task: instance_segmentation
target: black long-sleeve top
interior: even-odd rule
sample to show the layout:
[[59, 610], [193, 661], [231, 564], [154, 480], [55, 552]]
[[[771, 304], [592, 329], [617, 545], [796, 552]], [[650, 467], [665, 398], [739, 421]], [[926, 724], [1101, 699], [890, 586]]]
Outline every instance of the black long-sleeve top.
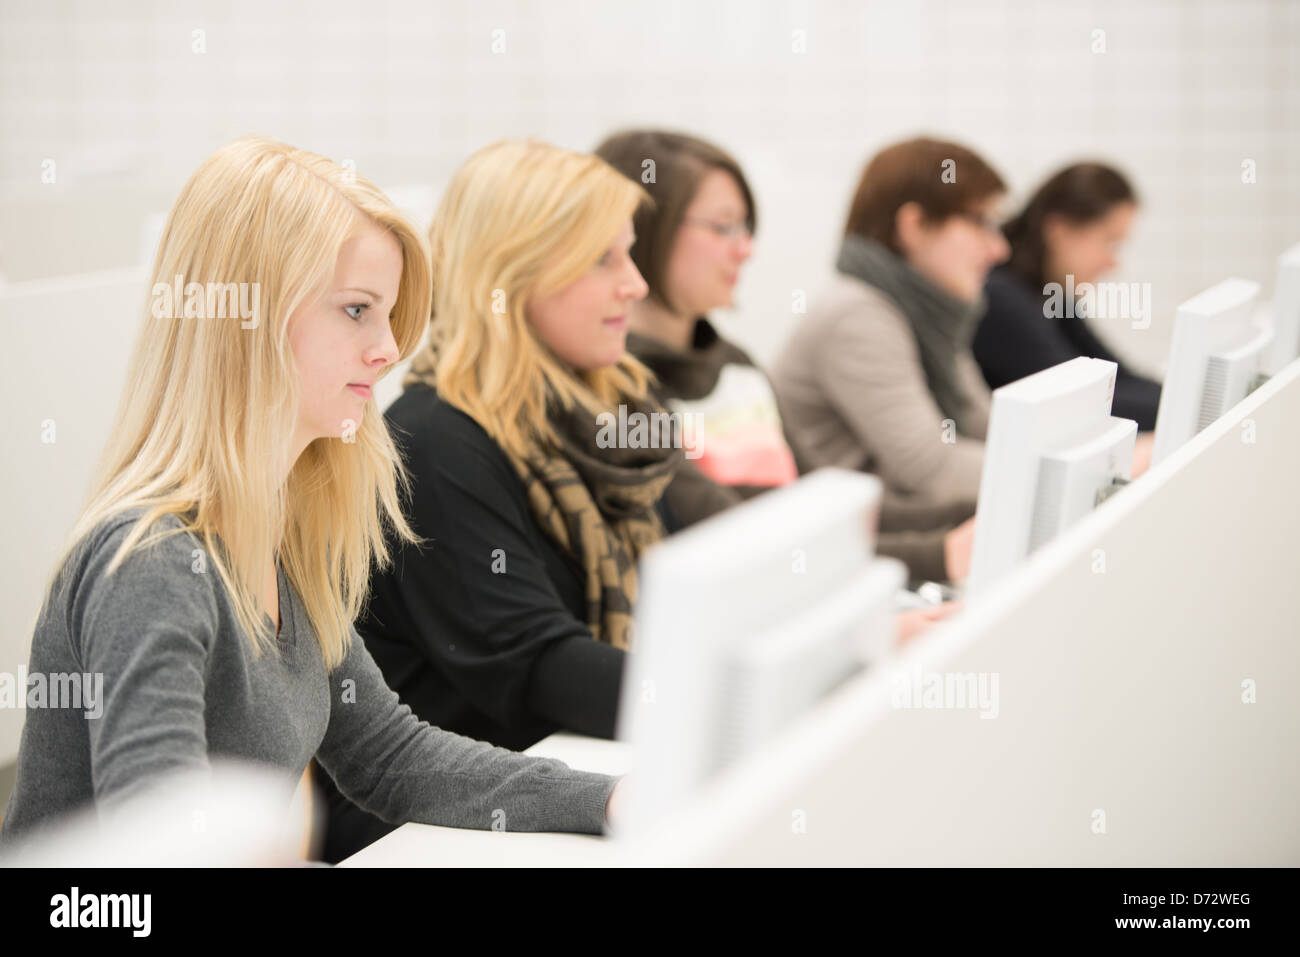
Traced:
[[[576, 561], [560, 551], [534, 520], [522, 482], [503, 451], [473, 419], [424, 386], [412, 386], [388, 408], [386, 420], [412, 477], [412, 491], [404, 511], [424, 545], [398, 547], [392, 568], [372, 575], [370, 603], [356, 628], [393, 689], [422, 718], [438, 727], [520, 751], [560, 729], [601, 737], [613, 738], [625, 651], [594, 640], [585, 623], [584, 573]], [[660, 513], [670, 531], [677, 523], [665, 507]]]
[[972, 344], [974, 355], [990, 388], [996, 388], [1071, 359], [1084, 356], [1116, 362], [1119, 366], [1112, 409], [1114, 415], [1135, 420], [1142, 431], [1154, 430], [1161, 388], [1160, 384], [1131, 371], [1093, 334], [1082, 317], [1045, 318], [1043, 309], [1044, 295], [1004, 265], [991, 272], [985, 290], [989, 305]]

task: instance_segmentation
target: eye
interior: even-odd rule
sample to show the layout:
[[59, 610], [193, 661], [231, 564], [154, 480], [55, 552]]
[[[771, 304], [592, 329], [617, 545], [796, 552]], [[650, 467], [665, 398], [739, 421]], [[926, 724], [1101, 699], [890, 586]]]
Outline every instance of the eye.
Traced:
[[[353, 320], [361, 320], [361, 314], [368, 306], [368, 304], [359, 304], [351, 304], [344, 306], [344, 310]], [[351, 310], [358, 310], [355, 314]]]
[[612, 256], [612, 251], [606, 251], [597, 262], [597, 265], [602, 266], [607, 266], [610, 264]]

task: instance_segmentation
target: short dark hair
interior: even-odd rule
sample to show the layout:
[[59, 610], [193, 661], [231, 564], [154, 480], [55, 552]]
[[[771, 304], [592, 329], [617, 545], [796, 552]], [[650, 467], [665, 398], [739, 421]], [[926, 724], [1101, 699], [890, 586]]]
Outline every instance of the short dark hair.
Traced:
[[[643, 203], [635, 213], [633, 223], [637, 239], [632, 249], [632, 258], [648, 285], [650, 296], [670, 309], [676, 308], [667, 299], [665, 275], [673, 241], [682, 223], [685, 212], [705, 175], [712, 170], [721, 170], [731, 174], [743, 196], [746, 208], [746, 223], [752, 235], [757, 226], [757, 214], [751, 190], [736, 160], [719, 147], [691, 135], [661, 130], [628, 130], [611, 135], [596, 148], [595, 154], [644, 188], [651, 195], [652, 203]], [[654, 182], [645, 182], [645, 160], [654, 160]]]
[[908, 202], [918, 202], [926, 219], [935, 223], [968, 211], [981, 202], [1006, 190], [1005, 183], [993, 168], [973, 151], [956, 143], [923, 137], [919, 137], [888, 146], [875, 155], [864, 168], [851, 204], [844, 233], [877, 240], [897, 255], [902, 255], [896, 232], [897, 211]]
[[1008, 267], [1024, 281], [1035, 287], [1052, 278], [1044, 275], [1046, 255], [1044, 225], [1048, 215], [1057, 215], [1079, 226], [1100, 219], [1119, 203], [1137, 203], [1137, 194], [1128, 180], [1115, 168], [1096, 162], [1083, 162], [1068, 166], [1048, 178], [1037, 190], [1019, 213], [1004, 225], [1003, 230], [1011, 248]]

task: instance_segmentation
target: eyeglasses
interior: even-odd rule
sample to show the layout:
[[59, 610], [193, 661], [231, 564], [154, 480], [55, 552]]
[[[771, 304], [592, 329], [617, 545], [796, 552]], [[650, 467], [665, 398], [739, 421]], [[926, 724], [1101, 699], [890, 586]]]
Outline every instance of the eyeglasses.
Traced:
[[696, 217], [685, 217], [683, 221], [706, 228], [724, 240], [734, 240], [743, 236], [747, 239], [752, 238], [753, 232], [750, 224], [746, 222], [732, 223], [721, 223]]
[[995, 220], [987, 216], [969, 211], [962, 210], [953, 214], [972, 223], [987, 233], [998, 236], [1002, 235], [1002, 229]]

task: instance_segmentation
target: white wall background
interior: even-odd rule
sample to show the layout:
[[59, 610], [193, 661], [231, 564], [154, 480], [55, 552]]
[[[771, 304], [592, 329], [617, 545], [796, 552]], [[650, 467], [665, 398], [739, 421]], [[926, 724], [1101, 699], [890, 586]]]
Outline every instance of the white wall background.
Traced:
[[[12, 283], [137, 264], [145, 222], [162, 211], [203, 156], [234, 136], [259, 132], [344, 160], [384, 186], [440, 185], [471, 151], [499, 137], [536, 135], [568, 148], [591, 149], [606, 133], [630, 125], [667, 125], [711, 138], [737, 155], [756, 188], [761, 226], [735, 311], [718, 318], [762, 361], [772, 359], [792, 325], [791, 290], [817, 288], [828, 273], [856, 175], [875, 149], [921, 131], [962, 140], [996, 164], [1019, 197], [1060, 164], [1082, 157], [1104, 158], [1129, 171], [1144, 199], [1144, 211], [1116, 278], [1151, 283], [1155, 318], [1146, 332], [1115, 320], [1098, 330], [1138, 365], [1153, 370], [1164, 356], [1176, 302], [1232, 273], [1272, 284], [1273, 260], [1300, 237], [1300, 4], [1284, 0], [932, 0], [925, 2], [662, 0], [658, 3], [474, 0], [314, 0], [307, 2], [164, 0], [0, 0], [0, 272]], [[25, 570], [43, 565], [86, 478], [78, 471], [52, 487], [15, 479], [38, 452], [40, 408], [30, 397], [103, 380], [104, 349], [67, 335], [52, 345], [11, 351], [0, 391], [8, 417], [24, 410], [5, 432], [0, 486], [2, 551], [0, 671], [25, 663], [35, 602]], [[85, 318], [129, 341], [139, 317], [87, 303]], [[0, 713], [0, 763], [17, 748], [17, 724]], [[41, 323], [20, 295], [3, 312], [4, 323]], [[79, 460], [91, 461], [103, 437], [83, 434]], [[114, 406], [118, 396], [81, 396], [84, 408]], [[48, 514], [48, 533], [35, 542], [29, 518]], [[1242, 162], [1255, 161], [1257, 182], [1242, 183]], [[1091, 52], [1096, 29], [1105, 33], [1105, 53]], [[505, 53], [492, 52], [495, 30], [504, 31]], [[794, 52], [796, 30], [806, 38], [806, 53]]]
[[[1124, 321], [1102, 330], [1148, 367], [1162, 358], [1176, 301], [1233, 272], [1271, 283], [1272, 256], [1300, 237], [1300, 6], [1287, 0], [1046, 0], [932, 0], [928, 2], [669, 0], [662, 2], [346, 0], [287, 2], [4, 0], [0, 48], [0, 271], [13, 280], [134, 264], [141, 218], [166, 206], [203, 156], [235, 135], [261, 132], [356, 164], [380, 184], [442, 183], [466, 154], [498, 137], [537, 135], [568, 148], [589, 149], [605, 134], [626, 124], [664, 124], [710, 137], [737, 154], [755, 184], [761, 220], [755, 255], [740, 287], [741, 308], [723, 322], [763, 360], [775, 353], [791, 325], [791, 289], [815, 290], [830, 262], [852, 188], [867, 156], [887, 142], [922, 130], [959, 139], [988, 156], [1020, 195], [1065, 161], [1089, 155], [1114, 161], [1131, 173], [1147, 203], [1119, 277], [1151, 282], [1157, 318], [1148, 332], [1127, 335]], [[1256, 160], [1257, 183], [1240, 181], [1244, 159]], [[42, 161], [55, 160], [57, 182], [41, 183]], [[1105, 30], [1106, 53], [1091, 53], [1093, 30]], [[795, 30], [805, 30], [807, 53], [791, 52]], [[504, 30], [506, 51], [492, 53], [493, 30]], [[194, 30], [204, 30], [206, 53], [192, 52]]]

